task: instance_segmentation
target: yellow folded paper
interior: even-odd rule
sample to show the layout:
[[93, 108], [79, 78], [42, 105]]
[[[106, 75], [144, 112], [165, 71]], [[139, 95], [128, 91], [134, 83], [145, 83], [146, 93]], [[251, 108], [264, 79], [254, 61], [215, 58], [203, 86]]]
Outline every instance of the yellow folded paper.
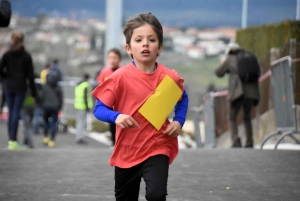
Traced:
[[154, 92], [141, 107], [138, 111], [141, 114], [158, 130], [159, 130], [172, 111], [174, 107], [180, 98], [183, 92], [181, 90], [175, 82], [170, 76], [166, 75]]

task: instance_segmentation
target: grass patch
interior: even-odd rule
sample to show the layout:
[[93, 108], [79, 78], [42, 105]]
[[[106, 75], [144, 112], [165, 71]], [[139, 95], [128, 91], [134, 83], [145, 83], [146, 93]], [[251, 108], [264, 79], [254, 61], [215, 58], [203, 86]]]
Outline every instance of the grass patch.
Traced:
[[[101, 132], [99, 133], [105, 132], [109, 130], [109, 125], [106, 123], [100, 121], [94, 120], [92, 123], [92, 131], [95, 132]], [[68, 125], [74, 128], [76, 128], [76, 119], [67, 119]]]
[[97, 121], [93, 121], [92, 124], [92, 130], [95, 132], [101, 132], [99, 133], [105, 132], [109, 130], [109, 125], [106, 123], [104, 123], [100, 121], [95, 120]]
[[211, 57], [213, 58], [208, 58], [201, 60], [196, 60], [185, 65], [180, 65], [174, 66], [174, 68], [179, 74], [181, 76], [185, 79], [185, 83], [190, 86], [199, 87], [205, 87], [209, 85], [209, 84], [213, 84], [217, 87], [225, 87], [227, 84], [227, 79], [225, 78], [220, 78], [216, 77], [214, 73], [220, 64], [219, 59], [218, 57]]

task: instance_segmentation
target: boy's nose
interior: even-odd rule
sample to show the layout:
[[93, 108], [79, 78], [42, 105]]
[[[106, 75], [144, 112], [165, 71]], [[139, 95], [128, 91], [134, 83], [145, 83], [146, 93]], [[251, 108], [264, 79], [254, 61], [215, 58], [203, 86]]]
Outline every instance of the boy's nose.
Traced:
[[148, 40], [143, 40], [143, 46], [148, 46]]

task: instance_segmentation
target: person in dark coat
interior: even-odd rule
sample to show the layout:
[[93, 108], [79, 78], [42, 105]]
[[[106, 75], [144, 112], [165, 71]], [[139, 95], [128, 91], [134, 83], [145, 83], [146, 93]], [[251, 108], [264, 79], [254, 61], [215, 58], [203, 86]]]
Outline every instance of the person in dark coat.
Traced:
[[10, 22], [11, 16], [11, 6], [9, 2], [10, 1], [4, 0], [2, 0], [0, 6], [0, 27], [8, 27]]
[[29, 85], [31, 96], [36, 100], [36, 90], [34, 80], [34, 69], [32, 60], [31, 55], [27, 52], [23, 46], [24, 39], [24, 35], [20, 32], [13, 32], [11, 38], [11, 49], [6, 52], [3, 56], [0, 63], [0, 74], [3, 84], [3, 90], [4, 90], [9, 110], [8, 129], [9, 138], [8, 149], [12, 150], [17, 149], [24, 149], [25, 147], [17, 142], [18, 122], [20, 118], [20, 112], [25, 99], [25, 95]]
[[253, 134], [251, 120], [251, 112], [252, 108], [258, 104], [260, 98], [259, 87], [258, 83], [242, 83], [239, 77], [238, 73], [237, 60], [237, 56], [238, 52], [243, 50], [236, 44], [231, 44], [226, 60], [218, 67], [215, 72], [216, 76], [223, 77], [228, 72], [228, 98], [230, 109], [230, 115], [231, 137], [233, 142], [232, 147], [241, 147], [241, 141], [238, 135], [238, 131], [237, 116], [240, 109], [243, 108], [243, 117], [246, 134], [246, 143], [245, 147], [249, 148], [253, 148]]
[[[44, 85], [42, 85], [42, 94], [40, 99], [41, 105], [42, 111], [43, 109], [44, 129], [44, 136], [43, 143], [52, 149], [55, 145], [55, 139], [57, 130], [56, 127], [58, 119], [58, 114], [61, 109], [62, 109], [63, 101], [63, 95], [61, 87], [58, 85], [58, 81], [59, 77], [55, 71], [51, 70], [47, 75], [47, 83]], [[48, 133], [50, 129], [50, 138], [48, 137]]]

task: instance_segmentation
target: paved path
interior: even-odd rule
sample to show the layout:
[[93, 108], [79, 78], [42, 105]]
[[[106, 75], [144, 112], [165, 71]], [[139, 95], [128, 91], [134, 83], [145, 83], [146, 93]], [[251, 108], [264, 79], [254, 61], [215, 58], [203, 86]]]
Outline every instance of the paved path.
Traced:
[[[300, 197], [300, 151], [270, 151], [235, 149], [199, 149], [197, 150], [181, 150], [175, 161], [170, 167], [168, 190], [169, 194], [168, 200], [173, 201], [281, 201], [297, 201]], [[42, 137], [35, 136], [35, 149], [23, 151], [10, 151], [6, 149], [7, 138], [5, 125], [0, 122], [0, 201], [97, 201], [101, 200], [106, 201], [114, 200], [113, 191], [113, 169], [107, 163], [112, 150], [106, 146], [92, 141], [85, 147], [79, 146], [74, 143], [74, 134], [59, 134], [57, 140], [57, 147], [51, 150], [41, 144]], [[142, 181], [140, 200], [144, 200], [144, 185]]]

